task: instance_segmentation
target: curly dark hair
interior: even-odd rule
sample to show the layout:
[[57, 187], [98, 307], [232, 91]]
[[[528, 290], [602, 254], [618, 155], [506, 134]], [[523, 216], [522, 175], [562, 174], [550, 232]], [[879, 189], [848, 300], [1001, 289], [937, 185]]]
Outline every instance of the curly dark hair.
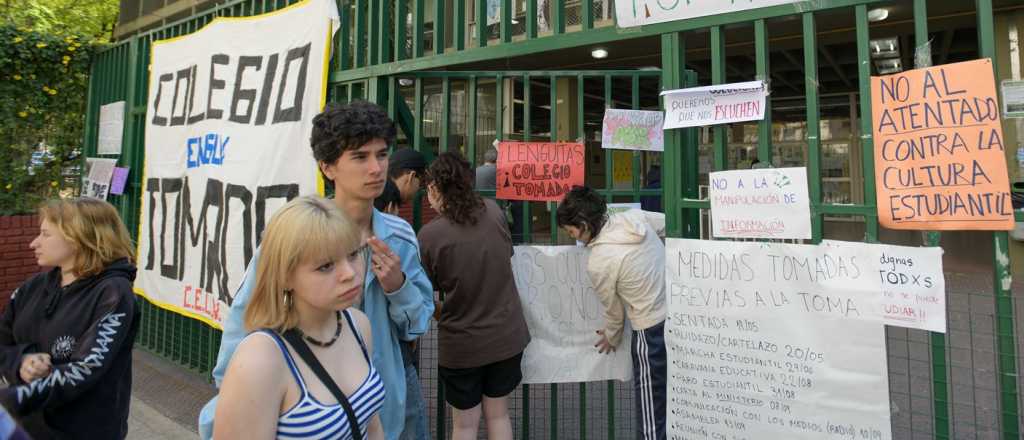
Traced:
[[394, 143], [397, 133], [395, 125], [382, 107], [368, 101], [358, 100], [344, 105], [328, 104], [324, 111], [314, 117], [310, 142], [315, 160], [325, 163], [334, 163], [347, 150], [356, 149], [375, 139], [381, 139], [390, 144]]
[[446, 152], [439, 155], [428, 168], [424, 181], [424, 185], [432, 184], [440, 193], [442, 197], [441, 215], [459, 225], [475, 225], [484, 206], [483, 198], [473, 190], [473, 172], [468, 161], [457, 152]]
[[603, 197], [591, 188], [583, 186], [574, 186], [566, 195], [556, 211], [556, 221], [559, 227], [571, 226], [590, 232], [591, 239], [596, 238], [607, 221], [607, 206]]

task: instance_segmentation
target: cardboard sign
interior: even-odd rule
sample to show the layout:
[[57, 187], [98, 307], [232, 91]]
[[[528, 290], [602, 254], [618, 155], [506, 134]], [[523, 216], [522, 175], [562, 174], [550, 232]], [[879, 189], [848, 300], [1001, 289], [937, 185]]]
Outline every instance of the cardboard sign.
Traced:
[[585, 146], [581, 143], [517, 142], [501, 142], [498, 149], [497, 174], [497, 198], [507, 200], [560, 201], [573, 186], [580, 186], [584, 184]]
[[821, 439], [832, 438], [890, 440], [891, 430], [884, 326], [869, 310], [880, 294], [869, 287], [878, 276], [873, 264], [841, 249], [828, 252], [824, 247], [770, 243], [667, 239], [666, 274], [669, 316], [665, 329], [668, 358], [668, 438]]
[[596, 330], [604, 329], [604, 309], [592, 287], [586, 269], [587, 254], [584, 248], [573, 246], [516, 246], [512, 260], [513, 272], [532, 340], [524, 351], [521, 365], [524, 383], [569, 383], [608, 380], [628, 381], [632, 379], [632, 367], [630, 351], [630, 328], [627, 320], [621, 345], [611, 354], [600, 354], [594, 346], [597, 341]]
[[622, 0], [614, 2], [617, 26], [621, 28], [632, 27], [720, 14], [792, 3], [796, 3], [801, 0], [751, 0], [735, 1], [707, 0], [688, 0], [684, 1], [674, 0]]
[[891, 229], [934, 230], [1011, 230], [1014, 223], [1000, 114], [991, 61], [984, 59], [908, 71], [892, 75], [871, 78], [872, 107], [878, 215], [881, 225]]
[[714, 237], [723, 238], [811, 239], [810, 211], [806, 167], [790, 168], [758, 169], [714, 172], [709, 175], [709, 195], [711, 207], [712, 231]]
[[664, 121], [664, 129], [680, 128], [759, 120], [764, 119], [767, 88], [762, 80], [739, 83], [683, 89], [662, 92], [666, 113]]
[[649, 151], [664, 151], [663, 121], [665, 116], [659, 111], [651, 111], [607, 109], [603, 118], [602, 141], [602, 148]]
[[220, 327], [266, 226], [275, 211], [296, 196], [319, 192], [317, 168], [308, 142], [314, 118], [323, 107], [331, 38], [339, 23], [334, 0], [306, 0], [264, 15], [216, 19], [194, 33], [153, 43], [145, 128], [145, 163], [143, 171], [138, 243], [138, 272], [134, 290], [162, 308]]

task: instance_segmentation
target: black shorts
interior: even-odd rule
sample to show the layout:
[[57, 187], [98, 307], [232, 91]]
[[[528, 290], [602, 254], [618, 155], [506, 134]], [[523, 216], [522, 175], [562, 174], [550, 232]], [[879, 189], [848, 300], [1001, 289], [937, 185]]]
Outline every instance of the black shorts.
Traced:
[[522, 352], [510, 358], [479, 367], [467, 368], [448, 368], [438, 365], [438, 373], [444, 387], [445, 400], [456, 409], [463, 410], [468, 410], [480, 404], [483, 396], [494, 398], [502, 397], [512, 393], [522, 380], [521, 362]]

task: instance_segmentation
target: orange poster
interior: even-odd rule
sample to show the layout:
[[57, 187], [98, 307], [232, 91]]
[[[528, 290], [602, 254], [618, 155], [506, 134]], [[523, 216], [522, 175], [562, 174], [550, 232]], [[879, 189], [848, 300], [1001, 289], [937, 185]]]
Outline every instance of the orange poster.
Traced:
[[507, 200], [560, 201], [573, 186], [584, 185], [584, 173], [585, 149], [583, 143], [527, 142], [501, 142], [498, 149], [497, 174], [497, 198]]
[[989, 59], [971, 61], [913, 70], [892, 75], [871, 78], [872, 107], [878, 215], [882, 226], [892, 229], [915, 230], [1008, 230], [1014, 227], [1007, 167], [992, 65]]

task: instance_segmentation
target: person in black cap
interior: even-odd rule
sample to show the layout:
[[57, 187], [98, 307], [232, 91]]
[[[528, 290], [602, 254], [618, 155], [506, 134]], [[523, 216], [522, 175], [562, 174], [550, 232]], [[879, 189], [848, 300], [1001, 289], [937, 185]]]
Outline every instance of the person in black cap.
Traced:
[[426, 160], [422, 154], [410, 148], [403, 148], [395, 151], [391, 154], [388, 170], [388, 180], [381, 195], [375, 199], [374, 204], [377, 209], [390, 214], [397, 215], [398, 209], [402, 204], [410, 201], [419, 192], [421, 181], [421, 175], [426, 167]]

